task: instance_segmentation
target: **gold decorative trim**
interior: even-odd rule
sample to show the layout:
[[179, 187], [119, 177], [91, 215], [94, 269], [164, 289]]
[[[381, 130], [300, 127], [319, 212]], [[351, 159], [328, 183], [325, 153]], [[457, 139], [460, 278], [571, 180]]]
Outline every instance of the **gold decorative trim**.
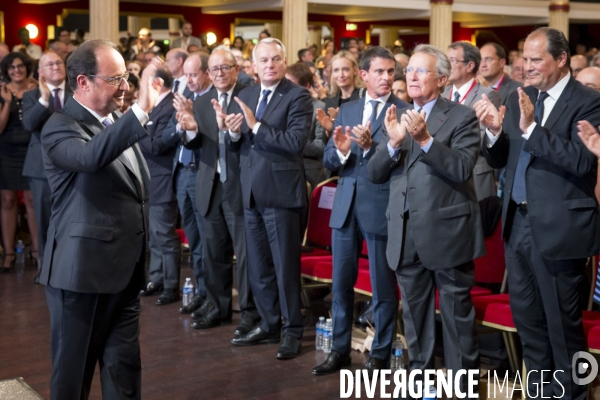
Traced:
[[5, 31], [4, 16], [4, 12], [2, 11], [0, 11], [0, 42], [5, 42]]
[[[239, 25], [243, 23], [249, 23], [259, 25], [264, 25], [270, 23], [282, 23], [282, 20], [267, 20], [263, 19], [243, 18], [235, 18], [234, 22], [230, 24], [230, 40], [232, 44], [235, 37], [235, 28]], [[329, 22], [322, 22], [308, 21], [306, 26], [327, 26], [331, 33], [331, 37], [335, 38], [334, 33], [334, 29]]]
[[[134, 16], [138, 17], [161, 18], [166, 18], [168, 19], [173, 18], [178, 19], [182, 21], [185, 19], [183, 14], [174, 14], [154, 13], [144, 12], [124, 11], [120, 11], [118, 16]], [[72, 14], [89, 15], [89, 10], [83, 9], [63, 9], [61, 14], [57, 16], [57, 27], [61, 27], [64, 21], [68, 16]]]

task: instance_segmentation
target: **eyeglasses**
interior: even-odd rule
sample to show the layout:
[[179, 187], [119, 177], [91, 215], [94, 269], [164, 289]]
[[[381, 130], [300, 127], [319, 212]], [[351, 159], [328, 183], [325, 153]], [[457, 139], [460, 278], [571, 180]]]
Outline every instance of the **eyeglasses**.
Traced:
[[61, 61], [57, 61], [53, 63], [51, 62], [50, 62], [44, 65], [45, 68], [47, 68], [51, 69], [53, 67], [60, 67], [65, 64]]
[[453, 65], [455, 65], [460, 62], [461, 63], [467, 63], [470, 61], [463, 60], [459, 60], [455, 58], [449, 58], [450, 63]]
[[129, 72], [127, 72], [123, 74], [124, 75], [113, 77], [107, 77], [88, 74], [86, 76], [94, 78], [99, 78], [103, 80], [109, 84], [115, 87], [120, 87], [123, 81], [124, 80], [128, 80], [129, 76]]
[[220, 72], [224, 73], [224, 74], [229, 72], [233, 67], [234, 69], [234, 65], [223, 65], [219, 67], [214, 67], [210, 69], [209, 70], [210, 73], [214, 75], [216, 75]]
[[403, 71], [405, 75], [413, 74], [417, 73], [416, 74], [421, 77], [427, 76], [430, 72], [424, 68], [418, 68], [408, 67], [403, 70]]
[[8, 68], [9, 71], [18, 70], [16, 69], [22, 70], [20, 69], [24, 69], [27, 67], [23, 64], [19, 64], [17, 65], [10, 65]]

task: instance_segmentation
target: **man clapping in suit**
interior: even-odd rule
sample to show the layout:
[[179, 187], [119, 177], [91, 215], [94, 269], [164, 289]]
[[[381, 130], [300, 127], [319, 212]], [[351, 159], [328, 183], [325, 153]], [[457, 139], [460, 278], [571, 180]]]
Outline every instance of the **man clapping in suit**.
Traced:
[[[443, 52], [432, 45], [419, 45], [410, 59], [406, 72], [409, 96], [414, 100], [414, 107], [398, 110], [393, 106], [388, 109], [384, 123], [390, 142], [382, 141], [368, 163], [369, 177], [374, 183], [383, 184], [390, 180], [390, 203], [387, 211], [388, 227], [387, 261], [395, 272], [401, 293], [404, 325], [410, 361], [409, 370], [434, 369], [436, 286], [439, 291], [446, 369], [454, 371], [478, 368], [478, 342], [475, 330], [475, 313], [469, 292], [474, 282], [474, 259], [485, 254], [480, 213], [474, 189], [472, 174], [479, 150], [479, 125], [474, 111], [470, 108], [448, 100], [440, 95], [450, 73], [451, 63]], [[467, 387], [466, 379], [461, 379], [461, 388], [464, 392]]]
[[286, 69], [285, 48], [279, 39], [267, 38], [258, 43], [253, 52], [253, 62], [262, 83], [242, 90], [236, 100], [238, 111], [225, 116], [221, 111], [219, 117], [226, 117], [223, 127], [229, 128], [226, 141], [231, 151], [240, 152], [240, 169], [247, 243], [249, 276], [254, 299], [261, 318], [259, 326], [247, 333], [232, 340], [233, 345], [244, 346], [265, 343], [275, 343], [280, 341], [280, 330], [283, 335], [277, 355], [277, 359], [290, 359], [299, 355], [304, 327], [301, 314], [300, 281], [301, 219], [307, 203], [307, 192], [302, 153], [310, 130], [313, 108], [310, 94], [307, 89], [294, 84], [284, 77]]
[[143, 71], [138, 100], [126, 115], [115, 112], [122, 106], [124, 93], [128, 88], [125, 63], [115, 44], [102, 40], [89, 40], [79, 46], [68, 59], [67, 68], [69, 84], [75, 94], [59, 112], [54, 113], [45, 125], [41, 135], [44, 164], [50, 187], [52, 208], [46, 252], [39, 281], [46, 286], [46, 296], [50, 313], [52, 363], [51, 398], [56, 400], [85, 398], [89, 393], [96, 365], [99, 361], [103, 398], [118, 399], [141, 399], [141, 366], [139, 340], [140, 289], [144, 286], [144, 275], [147, 222], [146, 206], [149, 175], [146, 164], [136, 142], [147, 135], [144, 126], [158, 96], [159, 83], [153, 83], [153, 77], [161, 62], [157, 58]]

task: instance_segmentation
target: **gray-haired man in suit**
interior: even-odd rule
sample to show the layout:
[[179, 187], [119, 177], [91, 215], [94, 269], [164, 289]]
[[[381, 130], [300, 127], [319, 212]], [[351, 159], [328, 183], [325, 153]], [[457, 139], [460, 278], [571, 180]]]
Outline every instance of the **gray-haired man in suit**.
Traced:
[[[398, 110], [392, 105], [386, 114], [385, 125], [390, 141], [382, 141], [369, 162], [369, 177], [375, 184], [390, 181], [390, 201], [388, 208], [388, 235], [387, 258], [390, 267], [395, 270], [401, 292], [405, 330], [410, 362], [409, 370], [434, 369], [435, 319], [435, 289], [439, 289], [446, 369], [454, 371], [478, 368], [478, 342], [475, 330], [475, 313], [469, 292], [474, 282], [474, 259], [485, 253], [479, 208], [474, 191], [472, 174], [479, 150], [479, 127], [475, 113], [472, 109], [448, 100], [440, 95], [450, 72], [450, 62], [442, 51], [430, 45], [419, 45], [406, 68], [409, 95], [414, 101], [414, 107]], [[466, 378], [461, 383], [461, 389], [466, 390]]]

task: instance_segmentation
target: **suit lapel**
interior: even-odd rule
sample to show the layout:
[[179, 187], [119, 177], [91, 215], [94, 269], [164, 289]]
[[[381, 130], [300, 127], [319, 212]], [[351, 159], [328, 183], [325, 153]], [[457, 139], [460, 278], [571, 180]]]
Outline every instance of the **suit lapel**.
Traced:
[[[574, 85], [574, 78], [571, 77], [565, 88], [562, 93], [557, 100], [553, 108], [546, 121], [543, 125], [545, 128], [550, 130], [557, 122], [568, 107], [568, 103], [571, 97]], [[537, 99], [536, 98], [533, 102], [534, 106]]]
[[371, 128], [371, 137], [372, 137], [381, 129], [387, 110], [392, 103], [392, 98], [393, 94], [389, 97], [387, 102], [383, 104], [383, 107], [380, 112], [372, 127]]
[[[436, 133], [438, 132], [447, 120], [448, 116], [445, 114], [449, 111], [448, 100], [442, 97], [443, 96], [439, 96], [431, 112], [426, 121], [427, 129], [430, 135], [435, 138]], [[408, 166], [409, 167], [419, 158], [412, 155], [410, 159]], [[412, 146], [412, 151], [418, 153], [420, 156], [420, 148], [417, 146]], [[411, 145], [413, 141], [411, 136]]]
[[472, 104], [474, 103], [474, 100], [477, 96], [478, 92], [480, 88], [480, 84], [476, 83], [473, 88], [467, 95], [463, 103], [462, 104], [464, 105], [472, 108]]
[[272, 112], [275, 109], [282, 99], [284, 94], [287, 93], [288, 85], [287, 80], [283, 79], [277, 87], [270, 100], [265, 110], [263, 115], [262, 120], [266, 120]]

